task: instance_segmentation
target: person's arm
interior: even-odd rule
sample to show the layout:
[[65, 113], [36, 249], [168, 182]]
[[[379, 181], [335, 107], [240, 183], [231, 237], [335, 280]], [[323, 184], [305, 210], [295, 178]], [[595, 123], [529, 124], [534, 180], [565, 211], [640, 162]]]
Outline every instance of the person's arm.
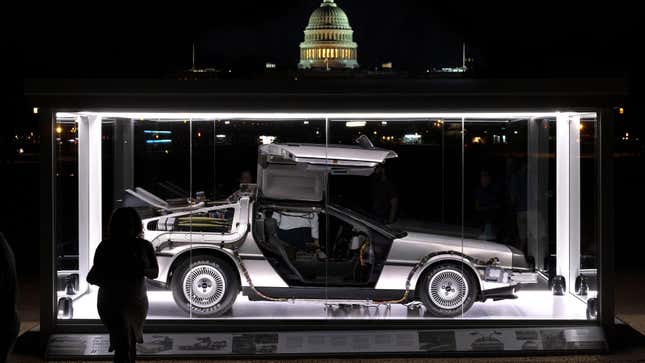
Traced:
[[313, 217], [311, 221], [311, 236], [316, 246], [320, 247], [319, 242], [319, 226], [318, 215], [317, 213], [313, 213]]
[[145, 260], [144, 268], [143, 272], [144, 276], [150, 279], [154, 279], [158, 277], [159, 273], [159, 268], [154, 249], [151, 243], [145, 240]]
[[100, 285], [104, 281], [103, 262], [103, 243], [101, 242], [95, 251], [93, 262], [93, 265], [87, 275], [86, 280], [89, 284], [96, 285]]
[[311, 222], [311, 233], [316, 254], [319, 259], [326, 259], [327, 257], [326, 253], [321, 249], [321, 247], [319, 239], [319, 223], [318, 214], [314, 212]]

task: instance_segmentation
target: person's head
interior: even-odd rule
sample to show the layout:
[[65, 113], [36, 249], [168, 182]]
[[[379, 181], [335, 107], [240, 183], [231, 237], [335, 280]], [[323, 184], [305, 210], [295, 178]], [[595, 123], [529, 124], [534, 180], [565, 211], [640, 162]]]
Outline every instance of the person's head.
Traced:
[[491, 177], [490, 173], [486, 170], [482, 170], [480, 173], [480, 184], [482, 187], [486, 187], [490, 185], [491, 183]]
[[123, 208], [119, 208], [114, 211], [110, 219], [109, 228], [109, 236], [111, 240], [120, 239], [131, 239], [143, 236], [143, 228], [141, 219], [135, 209], [128, 207]]
[[241, 172], [240, 177], [240, 184], [249, 184], [253, 182], [253, 178], [250, 171], [249, 170], [245, 170]]

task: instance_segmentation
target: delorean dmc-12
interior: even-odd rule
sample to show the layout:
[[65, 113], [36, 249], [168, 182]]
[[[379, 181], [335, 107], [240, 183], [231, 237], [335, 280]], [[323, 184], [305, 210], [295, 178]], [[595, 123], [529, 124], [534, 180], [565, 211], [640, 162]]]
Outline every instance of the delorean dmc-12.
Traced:
[[[251, 301], [286, 301], [313, 300], [334, 303], [407, 304], [421, 302], [431, 316], [452, 317], [467, 311], [477, 300], [515, 298], [514, 292], [523, 284], [536, 282], [536, 275], [521, 251], [498, 243], [444, 235], [401, 231], [374, 220], [362, 214], [329, 201], [326, 196], [329, 177], [342, 175], [369, 176], [388, 159], [398, 157], [395, 152], [373, 147], [369, 141], [358, 146], [301, 144], [268, 144], [259, 146], [257, 184], [244, 184], [234, 200], [215, 205], [199, 204], [187, 210], [172, 210], [167, 214], [144, 220], [144, 238], [153, 243], [160, 268], [158, 283], [170, 289], [178, 306], [198, 316], [216, 317], [229, 311], [241, 291]], [[306, 233], [287, 233], [283, 228], [302, 226]], [[292, 225], [284, 227], [279, 220], [288, 220]]]

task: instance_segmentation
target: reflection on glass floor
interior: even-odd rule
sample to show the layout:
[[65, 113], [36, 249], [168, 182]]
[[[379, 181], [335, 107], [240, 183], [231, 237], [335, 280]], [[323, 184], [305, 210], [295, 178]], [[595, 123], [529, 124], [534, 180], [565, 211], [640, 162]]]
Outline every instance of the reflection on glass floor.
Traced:
[[[322, 302], [298, 301], [294, 303], [280, 302], [249, 301], [245, 296], [239, 295], [230, 313], [218, 318], [221, 319], [439, 319], [425, 314], [425, 308], [409, 309], [404, 305], [394, 304], [388, 307], [384, 305], [367, 307], [359, 305], [347, 306], [327, 306]], [[517, 292], [518, 299], [497, 301], [477, 302], [462, 317], [470, 319], [586, 319], [586, 303], [572, 295], [555, 296], [548, 290], [526, 290]], [[148, 292], [149, 304], [148, 319], [183, 319], [192, 318], [189, 314], [177, 307], [170, 291], [158, 290]], [[96, 303], [97, 291], [95, 290], [75, 300], [73, 307], [73, 319], [97, 319]]]

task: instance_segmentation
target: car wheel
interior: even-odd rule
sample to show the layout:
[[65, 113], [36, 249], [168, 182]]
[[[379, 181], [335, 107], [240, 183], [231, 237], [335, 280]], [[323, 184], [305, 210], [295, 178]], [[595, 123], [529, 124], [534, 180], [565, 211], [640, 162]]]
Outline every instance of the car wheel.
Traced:
[[227, 312], [232, 306], [240, 290], [239, 277], [237, 272], [220, 258], [209, 256], [197, 256], [182, 262], [174, 272], [171, 282], [171, 287], [174, 299], [178, 306], [191, 313], [202, 316], [218, 316]]
[[429, 313], [434, 316], [443, 317], [453, 317], [465, 312], [471, 307], [475, 300], [478, 292], [478, 288], [475, 277], [472, 272], [459, 265], [451, 263], [441, 263], [430, 267], [424, 274], [419, 285], [420, 298]]

